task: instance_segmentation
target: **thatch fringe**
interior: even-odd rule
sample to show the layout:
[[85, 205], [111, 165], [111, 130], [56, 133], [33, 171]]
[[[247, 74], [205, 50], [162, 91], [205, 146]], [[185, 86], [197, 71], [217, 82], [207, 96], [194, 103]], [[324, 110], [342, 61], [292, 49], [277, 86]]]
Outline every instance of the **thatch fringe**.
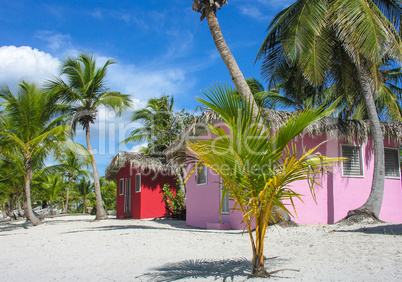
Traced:
[[140, 153], [128, 152], [121, 151], [117, 154], [111, 161], [105, 172], [105, 176], [107, 180], [115, 180], [117, 173], [120, 169], [126, 162], [130, 162], [133, 167], [140, 167], [143, 169], [149, 169], [159, 173], [168, 173], [171, 175], [176, 175], [179, 168], [171, 163], [166, 163], [166, 156], [146, 156]]
[[[310, 125], [304, 132], [304, 133], [314, 137], [323, 133], [327, 134], [328, 138], [337, 140], [341, 139], [350, 142], [366, 143], [371, 133], [370, 121], [366, 120], [346, 120], [330, 117], [325, 117], [315, 123]], [[215, 111], [205, 111], [202, 116], [197, 117], [191, 125], [183, 132], [167, 150], [167, 157], [171, 160], [180, 158], [180, 154], [183, 157], [184, 144], [188, 141], [194, 141], [205, 132], [205, 125], [209, 123], [212, 124], [221, 120], [220, 116]], [[264, 109], [264, 113], [266, 116], [267, 123], [274, 131], [279, 130], [286, 120], [298, 113], [287, 111], [280, 111]], [[402, 144], [402, 122], [387, 122], [383, 121], [381, 126], [385, 139], [392, 140]]]

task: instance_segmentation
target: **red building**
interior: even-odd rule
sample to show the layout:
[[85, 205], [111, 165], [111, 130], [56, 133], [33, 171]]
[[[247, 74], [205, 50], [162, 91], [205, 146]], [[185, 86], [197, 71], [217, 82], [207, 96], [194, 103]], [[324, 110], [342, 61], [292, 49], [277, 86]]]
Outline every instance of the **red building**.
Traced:
[[163, 194], [162, 189], [167, 182], [173, 190], [176, 186], [176, 179], [173, 167], [165, 163], [164, 158], [149, 157], [138, 153], [122, 152], [113, 158], [110, 164], [106, 170], [106, 178], [109, 180], [117, 180], [116, 215], [117, 218], [127, 218], [140, 219], [161, 217], [165, 215], [165, 205], [162, 199]]

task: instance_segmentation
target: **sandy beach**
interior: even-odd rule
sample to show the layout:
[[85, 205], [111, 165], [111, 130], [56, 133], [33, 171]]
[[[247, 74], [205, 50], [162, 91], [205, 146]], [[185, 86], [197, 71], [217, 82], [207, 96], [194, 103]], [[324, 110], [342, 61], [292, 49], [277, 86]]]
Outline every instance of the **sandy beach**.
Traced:
[[[0, 281], [174, 281], [178, 280], [221, 281], [246, 281], [250, 272], [252, 255], [248, 234], [238, 231], [203, 230], [186, 226], [184, 221], [168, 220], [119, 220], [111, 218], [104, 221], [94, 221], [94, 216], [79, 215], [47, 218], [41, 226], [33, 227], [24, 221], [0, 223]], [[287, 269], [273, 274], [272, 281], [402, 281], [402, 224], [383, 224], [323, 225], [290, 227], [284, 228], [277, 226], [270, 227], [265, 245], [266, 266], [269, 271]]]

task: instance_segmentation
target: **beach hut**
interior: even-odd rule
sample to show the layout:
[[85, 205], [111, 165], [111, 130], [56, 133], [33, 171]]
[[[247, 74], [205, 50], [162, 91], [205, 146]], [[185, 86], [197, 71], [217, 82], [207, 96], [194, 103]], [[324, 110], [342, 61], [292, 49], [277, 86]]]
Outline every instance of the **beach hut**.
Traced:
[[142, 154], [129, 152], [121, 152], [112, 159], [106, 170], [106, 178], [109, 180], [117, 180], [116, 210], [116, 218], [127, 218], [140, 219], [161, 217], [165, 215], [165, 205], [162, 199], [163, 194], [162, 189], [165, 184], [169, 184], [172, 190], [176, 188], [176, 176], [174, 167], [166, 163], [165, 157], [149, 157]]
[[[310, 195], [307, 183], [300, 181], [293, 184], [292, 189], [301, 194], [303, 202], [295, 201], [298, 216], [293, 218], [296, 223], [303, 224], [323, 224], [336, 222], [344, 218], [349, 211], [359, 207], [364, 204], [370, 193], [373, 173], [373, 144], [370, 135], [370, 125], [368, 121], [343, 120], [336, 118], [327, 117], [311, 125], [295, 141], [300, 153], [304, 148], [308, 149], [323, 143], [318, 150], [320, 154], [330, 157], [346, 157], [350, 160], [334, 167], [332, 171], [324, 173], [320, 180], [321, 187], [316, 187], [317, 204]], [[223, 199], [222, 211], [219, 215], [219, 209], [222, 198], [220, 179], [213, 171], [205, 167], [201, 168], [188, 179], [186, 187], [187, 211], [186, 223], [191, 226], [212, 229], [243, 229], [242, 216], [240, 211], [233, 210], [234, 202], [227, 198]], [[399, 158], [399, 147], [402, 140], [402, 128], [401, 123], [389, 122], [381, 122], [385, 138], [384, 142], [385, 150], [385, 187], [380, 219], [387, 222], [402, 223], [402, 204], [401, 174]], [[194, 122], [177, 140], [169, 149], [169, 157], [184, 160], [184, 145], [187, 140], [208, 139], [213, 137], [206, 129], [205, 123], [219, 124], [219, 118], [214, 112], [210, 111], [205, 113]], [[284, 121], [295, 113], [281, 111], [265, 110], [267, 121], [275, 131], [280, 128]], [[191, 171], [191, 163], [186, 170]]]

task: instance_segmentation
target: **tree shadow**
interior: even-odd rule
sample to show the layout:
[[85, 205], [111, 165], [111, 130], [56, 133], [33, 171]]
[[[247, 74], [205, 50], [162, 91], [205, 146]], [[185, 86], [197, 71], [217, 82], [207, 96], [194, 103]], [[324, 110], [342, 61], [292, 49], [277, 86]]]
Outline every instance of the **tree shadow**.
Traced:
[[393, 235], [402, 235], [402, 224], [391, 224], [387, 225], [382, 225], [370, 227], [364, 227], [356, 229], [346, 230], [337, 230], [334, 232], [359, 232], [367, 234], [372, 234]]
[[[236, 259], [218, 260], [209, 260], [205, 259], [187, 260], [180, 262], [166, 264], [160, 267], [153, 268], [151, 272], [135, 277], [140, 280], [144, 279], [152, 281], [170, 281], [194, 279], [214, 280], [233, 281], [236, 276], [247, 279], [251, 277], [252, 262], [244, 258], [234, 258]], [[265, 266], [267, 270], [274, 268], [285, 261], [276, 257], [265, 258]], [[275, 274], [279, 272], [288, 271], [296, 271], [291, 269], [283, 269], [279, 270], [275, 270], [269, 273]], [[288, 277], [276, 275], [271, 275], [271, 277], [284, 278], [288, 278]]]
[[235, 276], [244, 276], [248, 277], [250, 274], [251, 262], [243, 257], [238, 259], [218, 260], [196, 259], [198, 260], [187, 260], [175, 263], [169, 263], [157, 268], [153, 268], [151, 272], [135, 278], [140, 279], [145, 279], [153, 281], [174, 281], [182, 279], [194, 279], [199, 278], [204, 279], [213, 277], [215, 279], [223, 279], [223, 281], [229, 280], [233, 280]]
[[3, 234], [1, 233], [6, 232], [13, 231], [23, 229], [28, 229], [28, 228], [33, 226], [29, 221], [23, 220], [21, 218], [21, 220], [5, 222], [2, 222], [0, 225], [0, 236], [8, 236], [13, 234]]

